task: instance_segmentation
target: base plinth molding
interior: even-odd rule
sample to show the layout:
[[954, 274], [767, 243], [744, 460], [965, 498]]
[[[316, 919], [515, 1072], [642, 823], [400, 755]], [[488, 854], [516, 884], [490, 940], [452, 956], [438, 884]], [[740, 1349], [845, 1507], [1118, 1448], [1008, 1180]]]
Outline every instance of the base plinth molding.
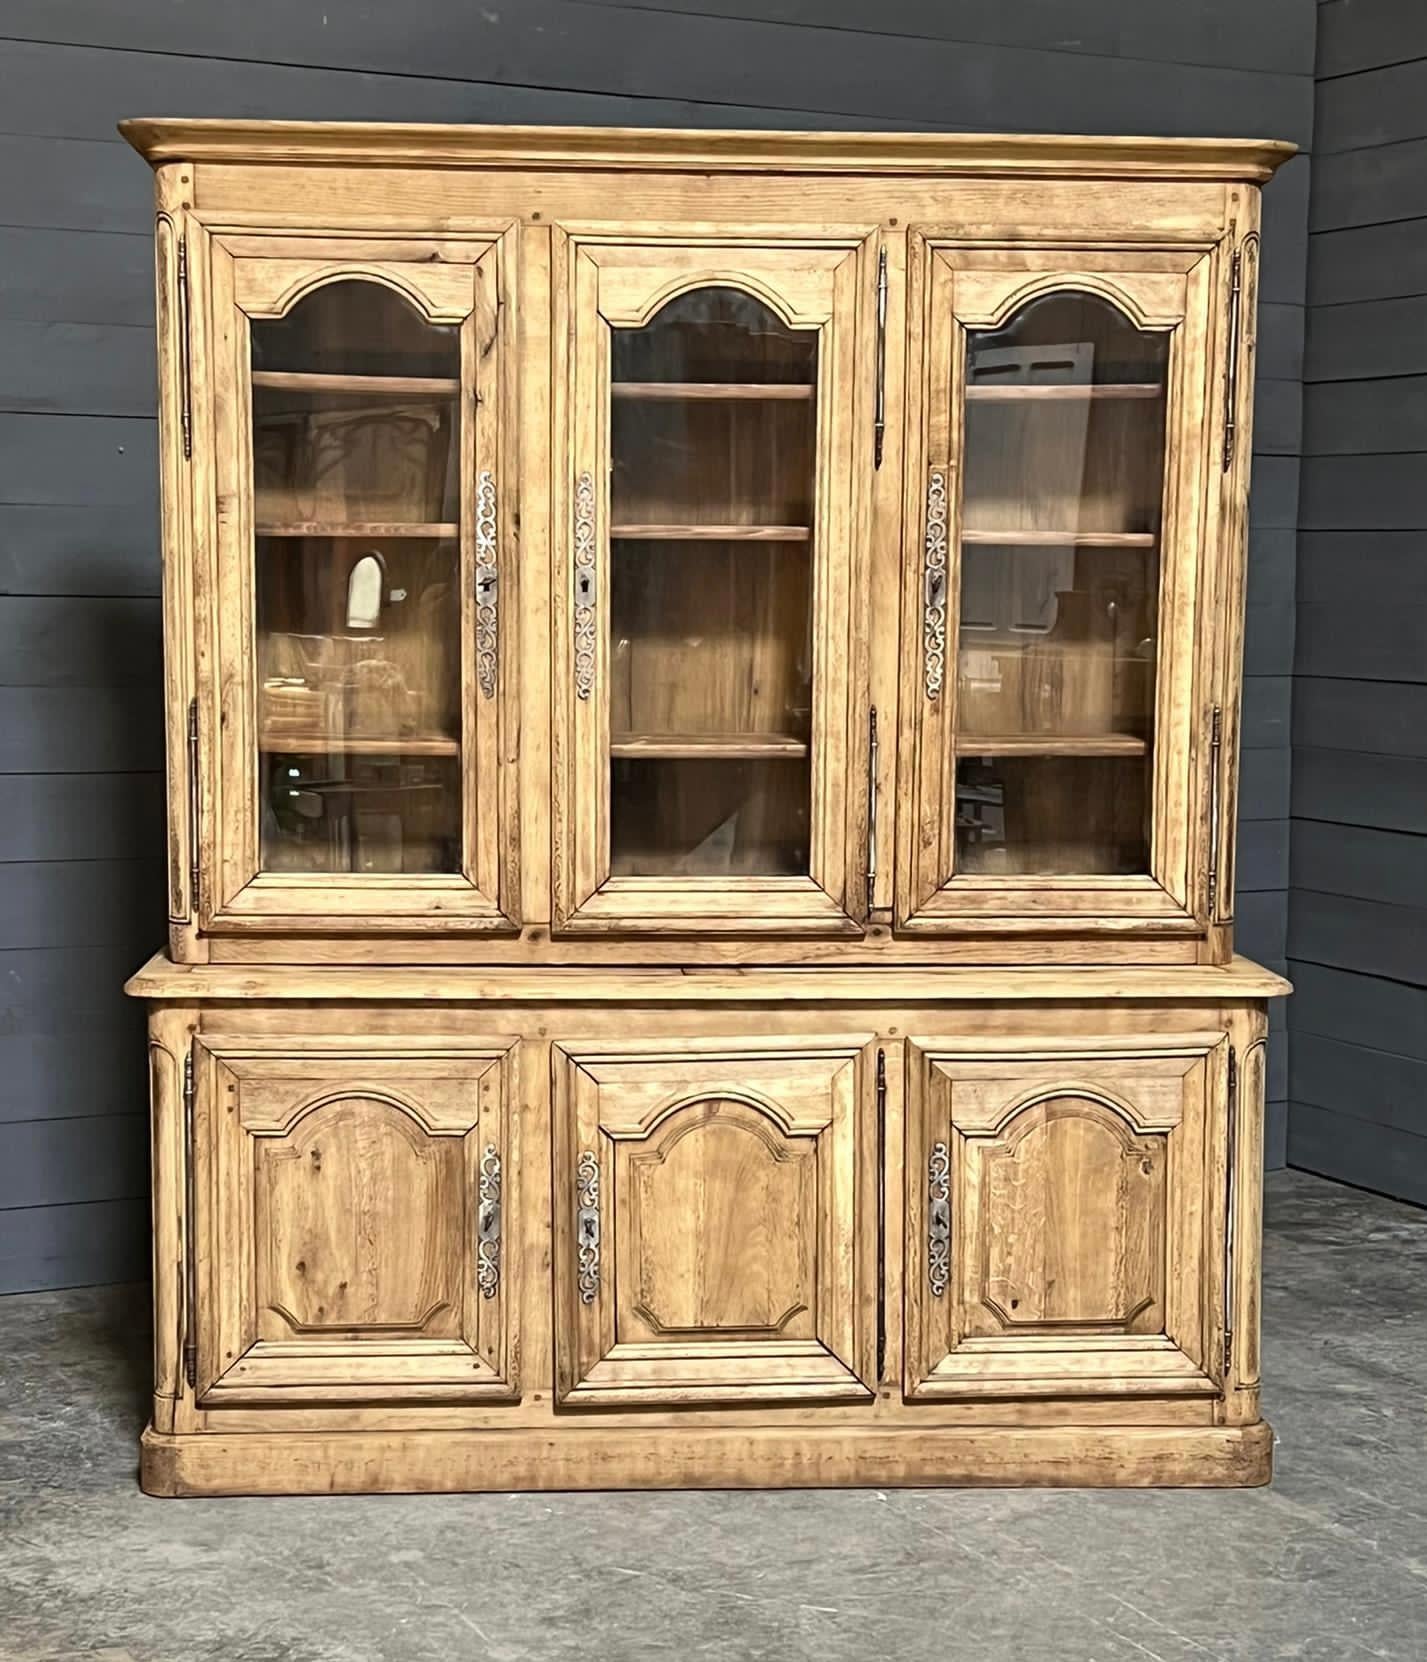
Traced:
[[1273, 1432], [1263, 1421], [1240, 1427], [909, 1428], [850, 1433], [845, 1429], [691, 1428], [686, 1431], [560, 1428], [549, 1431], [457, 1431], [167, 1434], [148, 1428], [142, 1439], [142, 1487], [152, 1496], [477, 1492], [696, 1488], [883, 1487], [1246, 1487], [1266, 1484], [1271, 1476]]

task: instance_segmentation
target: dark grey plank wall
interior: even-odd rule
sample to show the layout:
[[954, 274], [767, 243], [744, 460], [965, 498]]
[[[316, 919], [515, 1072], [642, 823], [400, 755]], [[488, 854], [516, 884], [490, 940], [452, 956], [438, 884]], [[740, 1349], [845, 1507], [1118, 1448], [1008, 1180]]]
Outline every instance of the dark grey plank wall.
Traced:
[[1289, 948], [1299, 996], [1291, 1003], [1290, 1163], [1427, 1204], [1427, 7], [1407, 0], [1325, 0], [1319, 11], [1316, 160], [1311, 197], [1294, 717]]
[[[1313, 0], [820, 0], [531, 0], [477, 10], [440, 0], [246, 0], [7, 0], [0, 17], [0, 773], [0, 967], [7, 991], [0, 1034], [0, 1289], [106, 1281], [142, 1273], [146, 1224], [145, 1072], [139, 1023], [118, 992], [122, 977], [161, 940], [158, 612], [148, 171], [113, 133], [121, 115], [156, 114], [708, 126], [909, 127], [1270, 135], [1309, 144], [1312, 108]], [[1268, 196], [1240, 903], [1244, 949], [1281, 963], [1285, 951], [1289, 687], [1308, 163], [1289, 167]], [[1282, 1055], [1276, 1056], [1274, 1096], [1287, 1095]]]

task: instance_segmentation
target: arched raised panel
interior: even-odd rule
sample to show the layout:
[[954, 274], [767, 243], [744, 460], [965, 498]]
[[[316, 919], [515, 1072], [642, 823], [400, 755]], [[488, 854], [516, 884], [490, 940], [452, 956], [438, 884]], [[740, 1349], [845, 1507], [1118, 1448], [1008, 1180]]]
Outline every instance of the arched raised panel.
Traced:
[[816, 1206], [816, 1142], [812, 1137], [792, 1137], [746, 1101], [709, 1096], [686, 1103], [660, 1120], [646, 1147], [634, 1146], [627, 1155], [631, 1194], [629, 1251], [637, 1292], [630, 1316], [653, 1336], [696, 1332], [804, 1335], [811, 1331], [817, 1244], [807, 1226]]
[[1019, 1110], [982, 1158], [978, 1299], [992, 1327], [1131, 1331], [1149, 1324], [1158, 1326], [1164, 1274], [1165, 1139], [1136, 1136], [1119, 1114], [1086, 1097], [1053, 1096]]
[[556, 1046], [553, 1054], [557, 1167], [555, 1241], [557, 1390], [566, 1404], [608, 1407], [808, 1399], [866, 1400], [874, 1367], [868, 1314], [876, 1272], [875, 1129], [869, 1122], [867, 1042], [750, 1038]]
[[214, 1407], [477, 1401], [511, 1395], [512, 1276], [519, 1261], [507, 1250], [506, 1221], [518, 1191], [504, 1120], [511, 1053], [500, 1043], [384, 1034], [371, 1040], [306, 1037], [299, 1052], [264, 1037], [199, 1042], [196, 1053], [196, 1132], [213, 1150], [196, 1208], [208, 1241], [199, 1258], [198, 1400]]
[[433, 1137], [390, 1100], [354, 1095], [335, 1098], [301, 1117], [287, 1137], [257, 1139], [254, 1153], [258, 1236], [264, 1247], [264, 1272], [257, 1292], [265, 1338], [328, 1331], [435, 1335], [456, 1330], [461, 1253], [451, 1225], [462, 1213], [462, 1152], [459, 1140]]

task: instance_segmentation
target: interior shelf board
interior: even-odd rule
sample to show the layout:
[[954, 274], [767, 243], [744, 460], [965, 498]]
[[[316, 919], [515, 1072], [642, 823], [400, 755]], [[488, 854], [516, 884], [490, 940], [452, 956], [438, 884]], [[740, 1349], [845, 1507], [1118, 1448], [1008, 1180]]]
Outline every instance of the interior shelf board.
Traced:
[[961, 534], [963, 545], [1110, 547], [1154, 547], [1159, 539], [1153, 532], [1086, 532], [1046, 530], [1001, 530], [964, 528]]
[[460, 528], [458, 522], [359, 522], [292, 521], [257, 523], [254, 534], [258, 537], [380, 540], [398, 538], [449, 539], [458, 536]]
[[995, 385], [967, 385], [966, 392], [967, 401], [1015, 401], [1082, 402], [1086, 401], [1154, 399], [1159, 397], [1165, 389], [1158, 383], [1103, 383], [1099, 384]]
[[611, 757], [621, 759], [731, 759], [802, 758], [808, 754], [808, 744], [792, 735], [779, 734], [673, 735], [628, 732], [613, 735], [610, 744]]
[[253, 387], [284, 390], [360, 394], [414, 394], [449, 396], [459, 393], [461, 385], [459, 378], [255, 370], [250, 374]]
[[1147, 741], [1135, 735], [1122, 732], [1076, 735], [1010, 734], [1002, 735], [958, 734], [955, 743], [956, 752], [961, 756], [978, 757], [1039, 756], [1096, 757], [1143, 756], [1147, 751]]
[[610, 529], [610, 538], [632, 540], [748, 541], [768, 541], [789, 542], [810, 540], [810, 527], [789, 525], [626, 524], [613, 524]]
[[811, 384], [785, 383], [651, 381], [617, 381], [610, 384], [613, 398], [642, 400], [777, 401], [811, 401], [815, 390]]
[[321, 732], [287, 733], [263, 730], [259, 738], [259, 749], [263, 754], [343, 755], [457, 756], [460, 752], [460, 743], [455, 737], [438, 733], [416, 734], [387, 737], [353, 736]]

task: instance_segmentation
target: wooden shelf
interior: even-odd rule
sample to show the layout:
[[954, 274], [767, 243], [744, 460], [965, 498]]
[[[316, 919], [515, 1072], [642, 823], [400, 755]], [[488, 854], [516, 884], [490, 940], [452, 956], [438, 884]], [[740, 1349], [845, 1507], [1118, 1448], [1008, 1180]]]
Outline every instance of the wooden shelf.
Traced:
[[459, 535], [460, 525], [455, 522], [274, 522], [255, 525], [255, 537], [378, 540], [405, 538], [434, 540], [455, 538]]
[[675, 735], [636, 733], [621, 733], [611, 736], [610, 750], [611, 758], [668, 760], [675, 759], [765, 759], [806, 757], [809, 745], [794, 736], [785, 734]]
[[459, 393], [461, 384], [458, 378], [374, 375], [254, 370], [250, 376], [253, 387], [306, 392], [327, 392], [339, 394], [421, 395], [453, 396]]
[[617, 524], [610, 527], [610, 539], [641, 540], [756, 541], [792, 542], [810, 540], [811, 532], [808, 527], [785, 525], [697, 525]]
[[1111, 547], [1155, 547], [1158, 541], [1156, 533], [1017, 530], [962, 529], [961, 542], [968, 545]]
[[349, 736], [320, 732], [291, 735], [262, 731], [259, 738], [259, 751], [265, 754], [333, 755], [456, 756], [461, 752], [457, 738], [443, 734], [417, 734], [389, 737]]
[[967, 401], [1027, 402], [1078, 402], [1108, 400], [1146, 400], [1159, 398], [1164, 390], [1162, 385], [1153, 383], [1099, 384], [999, 385], [967, 385], [966, 392]]
[[815, 390], [811, 384], [785, 383], [707, 382], [672, 382], [617, 381], [611, 383], [611, 396], [617, 399], [698, 401], [811, 401]]
[[1147, 741], [1132, 734], [1103, 733], [1083, 735], [1056, 735], [1016, 734], [998, 735], [958, 734], [954, 744], [957, 755], [969, 757], [1103, 757], [1144, 756], [1147, 751]]

